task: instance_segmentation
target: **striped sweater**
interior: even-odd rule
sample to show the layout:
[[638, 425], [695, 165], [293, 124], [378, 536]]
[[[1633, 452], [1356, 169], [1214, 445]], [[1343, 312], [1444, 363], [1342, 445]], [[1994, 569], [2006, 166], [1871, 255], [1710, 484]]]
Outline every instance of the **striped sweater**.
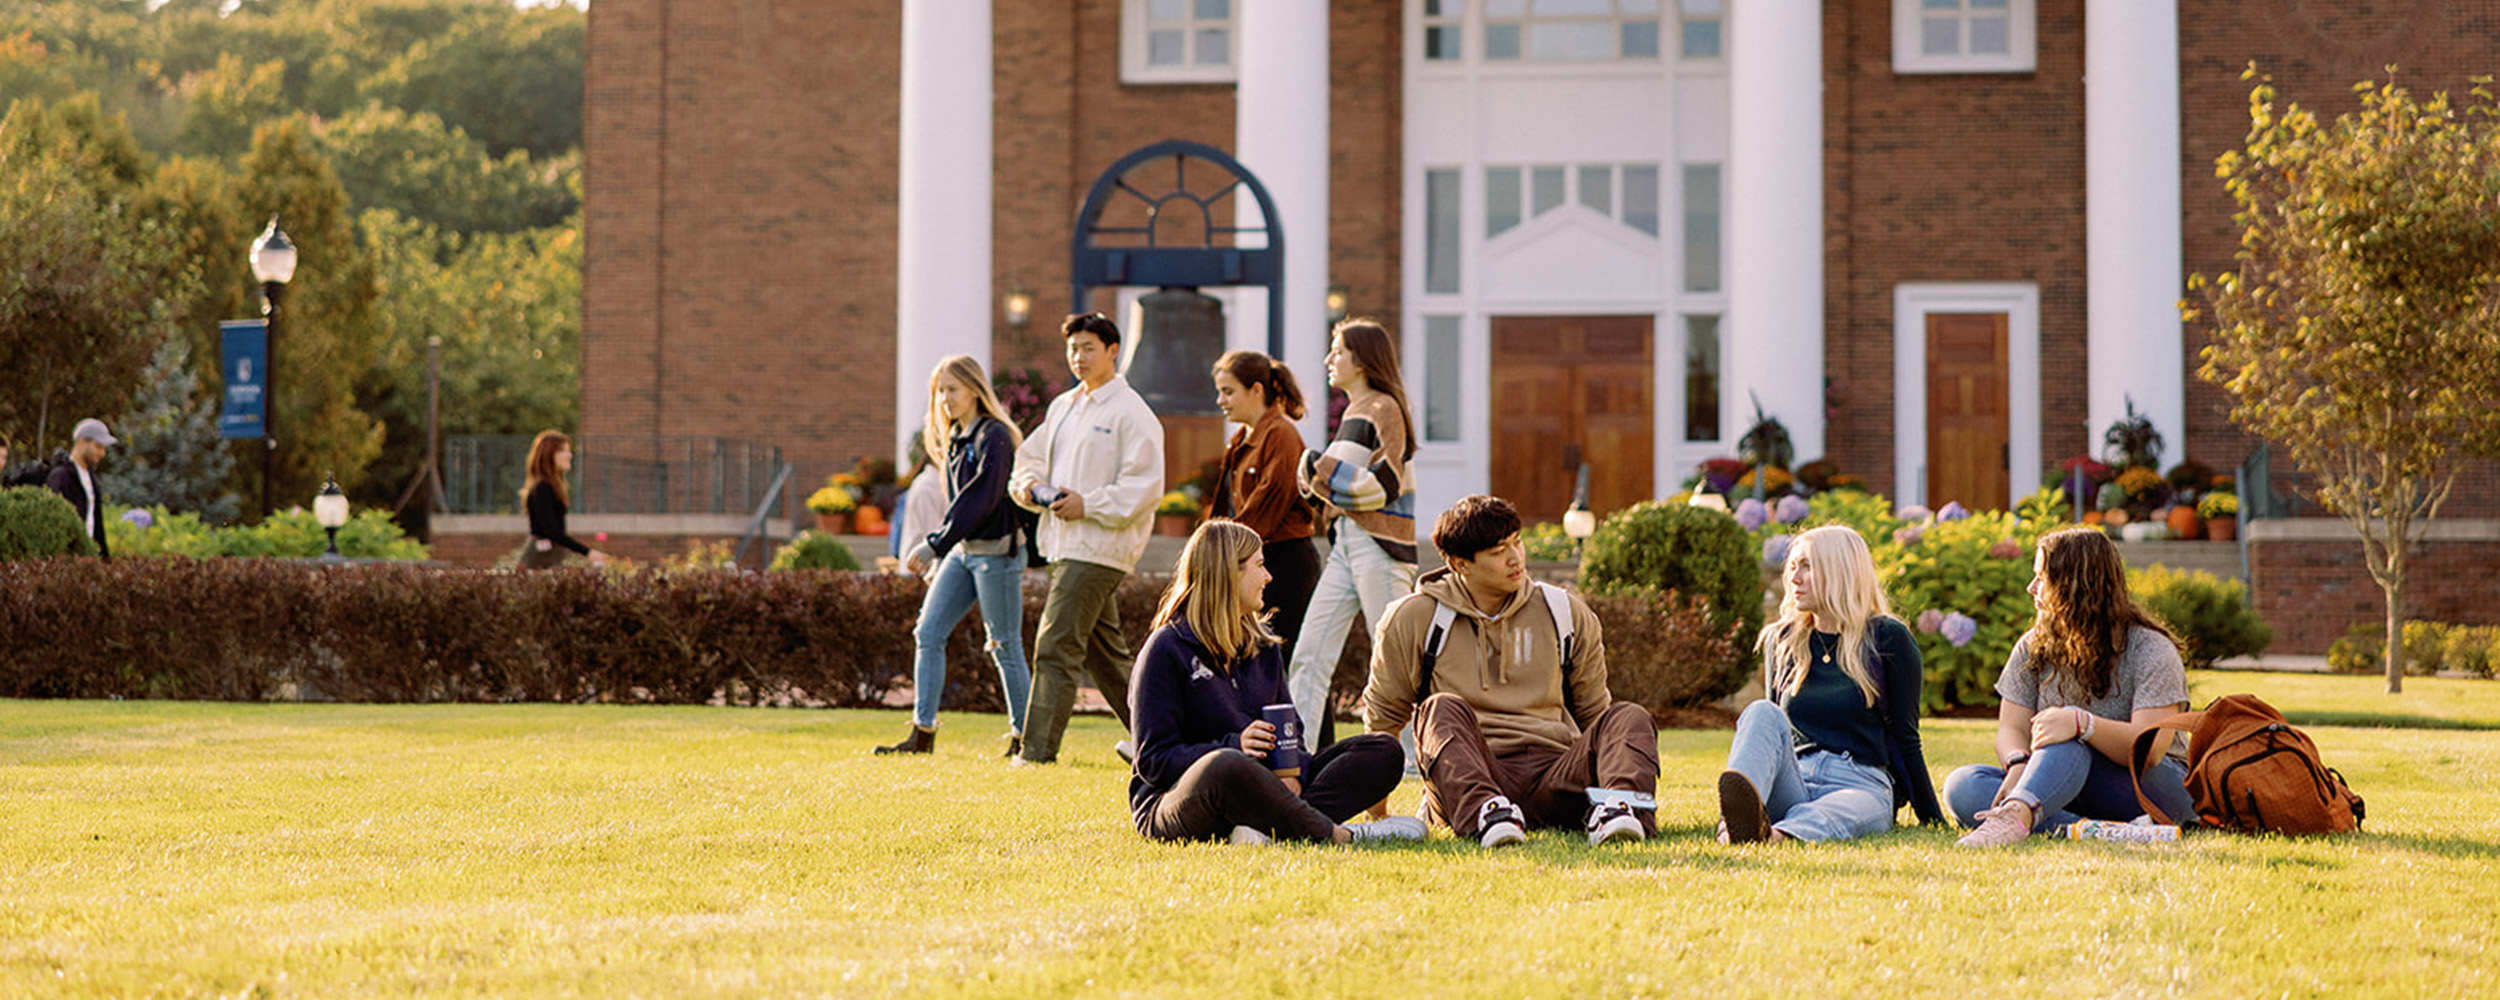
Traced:
[[1301, 459], [1303, 487], [1365, 530], [1391, 558], [1412, 567], [1417, 561], [1414, 509], [1415, 499], [1411, 471], [1406, 458], [1406, 426], [1394, 397], [1378, 392], [1348, 406], [1338, 431], [1324, 451], [1305, 451]]

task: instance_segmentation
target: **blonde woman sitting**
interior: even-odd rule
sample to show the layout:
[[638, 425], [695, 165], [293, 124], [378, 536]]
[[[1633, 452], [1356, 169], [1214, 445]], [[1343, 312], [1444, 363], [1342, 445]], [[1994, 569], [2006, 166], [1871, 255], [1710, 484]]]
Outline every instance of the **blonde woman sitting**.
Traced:
[[1921, 658], [1910, 628], [1890, 614], [1867, 544], [1853, 529], [1827, 525], [1798, 535], [1788, 553], [1781, 617], [1760, 633], [1764, 683], [1770, 699], [1750, 704], [1740, 718], [1727, 765], [1718, 782], [1723, 841], [1732, 843], [1838, 840], [1889, 830], [1902, 803], [1912, 804], [1921, 822], [1944, 821], [1925, 763], [1918, 728], [1922, 680]]

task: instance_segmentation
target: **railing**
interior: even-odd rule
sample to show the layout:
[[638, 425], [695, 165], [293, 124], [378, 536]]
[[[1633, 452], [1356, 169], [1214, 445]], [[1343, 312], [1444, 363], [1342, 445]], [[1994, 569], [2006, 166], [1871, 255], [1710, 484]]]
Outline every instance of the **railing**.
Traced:
[[[717, 437], [583, 435], [572, 438], [573, 466], [568, 481], [572, 514], [750, 514], [773, 495], [776, 476], [785, 469], [778, 447]], [[531, 437], [519, 435], [454, 435], [446, 437], [443, 458], [445, 501], [453, 514], [519, 514]]]

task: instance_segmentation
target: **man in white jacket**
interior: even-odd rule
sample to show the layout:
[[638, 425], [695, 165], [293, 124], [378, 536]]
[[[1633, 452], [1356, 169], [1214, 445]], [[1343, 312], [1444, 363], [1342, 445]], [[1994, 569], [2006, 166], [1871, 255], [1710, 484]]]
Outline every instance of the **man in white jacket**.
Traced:
[[1143, 552], [1164, 479], [1162, 430], [1153, 412], [1117, 372], [1120, 332], [1109, 319], [1097, 313], [1068, 317], [1062, 328], [1070, 370], [1081, 383], [1051, 402], [1044, 424], [1018, 448], [1008, 494], [1018, 504], [1041, 514], [1037, 548], [1050, 562], [1050, 586], [1035, 643], [1035, 672], [1018, 764], [1042, 764], [1056, 760], [1083, 671], [1126, 726], [1131, 651], [1122, 630], [1116, 592]]

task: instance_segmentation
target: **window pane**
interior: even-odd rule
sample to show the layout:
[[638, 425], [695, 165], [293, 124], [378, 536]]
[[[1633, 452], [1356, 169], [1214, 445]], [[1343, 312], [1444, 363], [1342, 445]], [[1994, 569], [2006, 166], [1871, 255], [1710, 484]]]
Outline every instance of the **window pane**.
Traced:
[[1682, 24], [1682, 55], [1687, 58], [1699, 59], [1716, 58], [1721, 55], [1721, 23], [1716, 20], [1687, 20]]
[[1425, 6], [1424, 13], [1426, 17], [1440, 17], [1443, 13], [1443, 0], [1425, 0]]
[[2004, 55], [2009, 52], [2009, 21], [2003, 17], [1974, 17], [1969, 21], [1970, 35], [1970, 53]]
[[1579, 169], [1579, 200], [1581, 204], [1603, 215], [1612, 216], [1612, 168], [1605, 166], [1584, 166]]
[[1534, 13], [1539, 17], [1594, 16], [1612, 17], [1615, 13], [1614, 0], [1535, 0]]
[[1654, 16], [1659, 12], [1660, 6], [1658, 0], [1623, 0], [1618, 6], [1622, 14], [1627, 17], [1640, 16]]
[[1659, 25], [1654, 21], [1627, 21], [1621, 25], [1621, 55], [1626, 58], [1656, 58], [1659, 54]]
[[1437, 442], [1454, 441], [1460, 439], [1460, 361], [1461, 351], [1459, 318], [1452, 316], [1427, 316], [1425, 333], [1426, 348], [1425, 440]]
[[1527, 0], [1484, 0], [1484, 16], [1489, 19], [1496, 18], [1517, 18], [1524, 14]]
[[1684, 440], [1698, 442], [1719, 441], [1720, 349], [1717, 316], [1686, 316], [1685, 420]]
[[1456, 293], [1459, 289], [1460, 203], [1460, 178], [1457, 170], [1427, 170], [1426, 183], [1426, 291], [1434, 293]]
[[1486, 234], [1488, 238], [1516, 226], [1521, 220], [1521, 178], [1519, 168], [1488, 168], [1486, 172]]
[[1960, 20], [1953, 18], [1929, 18], [1922, 22], [1922, 53], [1926, 55], [1956, 55], [1960, 54], [1959, 35]]
[[1961, 0], [1923, 0], [1922, 7], [1928, 10], [1959, 11], [1961, 7]]
[[1203, 66], [1229, 65], [1229, 28], [1200, 29], [1197, 33], [1196, 63]]
[[1533, 58], [1543, 60], [1578, 60], [1615, 58], [1618, 47], [1615, 23], [1608, 22], [1540, 22], [1529, 25], [1529, 50]]
[[1425, 51], [1427, 60], [1444, 61], [1458, 60], [1461, 56], [1460, 51], [1461, 28], [1457, 25], [1433, 25], [1425, 27]]
[[1563, 167], [1538, 167], [1533, 170], [1533, 215], [1540, 216], [1562, 204], [1565, 196], [1565, 172]]
[[1720, 166], [1712, 165], [1687, 165], [1684, 169], [1685, 259], [1686, 291], [1715, 291], [1720, 289], [1720, 251], [1721, 231], [1720, 208]]
[[1970, 0], [1969, 6], [1973, 11], [1992, 10], [2005, 10], [2007, 6], [2007, 0]]
[[1490, 60], [1508, 60], [1520, 58], [1520, 26], [1513, 24], [1488, 24], [1485, 29], [1485, 57]]
[[1655, 166], [1627, 166], [1623, 168], [1622, 195], [1624, 224], [1654, 237], [1659, 233], [1658, 207], [1659, 190], [1658, 185], [1659, 171]]
[[1196, 18], [1206, 20], [1227, 20], [1231, 17], [1230, 0], [1196, 0], [1195, 5]]
[[1187, 19], [1188, 0], [1150, 0], [1148, 17], [1151, 21], [1164, 22], [1182, 21]]
[[1685, 17], [1700, 18], [1717, 18], [1722, 12], [1721, 0], [1680, 0], [1680, 11]]
[[1177, 66], [1185, 63], [1185, 33], [1177, 30], [1160, 30], [1149, 33], [1148, 62], [1154, 66]]

